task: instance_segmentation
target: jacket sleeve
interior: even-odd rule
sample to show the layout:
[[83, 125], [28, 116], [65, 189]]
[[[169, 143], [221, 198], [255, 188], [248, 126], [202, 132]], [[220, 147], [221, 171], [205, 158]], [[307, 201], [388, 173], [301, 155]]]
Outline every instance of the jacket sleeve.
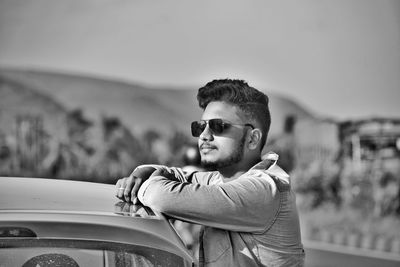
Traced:
[[227, 230], [246, 232], [265, 232], [272, 224], [279, 207], [279, 193], [273, 179], [265, 172], [257, 170], [252, 170], [232, 181], [216, 185], [207, 185], [188, 182], [167, 169], [159, 169], [142, 185], [139, 191], [139, 199], [143, 204], [172, 217], [190, 222]]

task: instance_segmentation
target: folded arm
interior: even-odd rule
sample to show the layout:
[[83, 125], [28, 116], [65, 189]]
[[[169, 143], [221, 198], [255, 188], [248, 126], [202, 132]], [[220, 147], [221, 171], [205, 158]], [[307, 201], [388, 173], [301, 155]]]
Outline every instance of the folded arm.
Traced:
[[265, 173], [259, 172], [255, 175], [245, 174], [235, 180], [226, 183], [215, 185], [207, 185], [195, 183], [191, 183], [185, 180], [184, 176], [180, 176], [177, 172], [166, 169], [157, 169], [151, 176], [140, 188], [138, 193], [138, 197], [143, 204], [168, 215], [178, 219], [213, 227], [235, 231], [250, 232], [263, 232], [268, 228], [279, 209], [279, 193], [272, 179]]
[[184, 173], [181, 169], [177, 168], [171, 168], [161, 165], [139, 165], [128, 177], [124, 177], [118, 180], [115, 187], [115, 193], [116, 197], [126, 202], [133, 202], [133, 204], [138, 204], [139, 201], [137, 197], [137, 194], [141, 185], [157, 170], [165, 170], [174, 175], [169, 178], [177, 179], [181, 181], [187, 181]]

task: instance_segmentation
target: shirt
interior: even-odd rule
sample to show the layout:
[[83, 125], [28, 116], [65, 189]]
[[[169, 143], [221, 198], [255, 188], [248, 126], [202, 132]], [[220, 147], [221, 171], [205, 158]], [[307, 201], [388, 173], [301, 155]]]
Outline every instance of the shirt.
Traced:
[[235, 179], [225, 181], [219, 172], [197, 172], [187, 175], [179, 168], [151, 165], [157, 169], [141, 186], [138, 193], [138, 198], [143, 204], [177, 219], [193, 223], [204, 225], [200, 238], [199, 266], [304, 266], [304, 252], [301, 240], [299, 221], [295, 200], [295, 195], [291, 189], [289, 175], [276, 164], [276, 160], [266, 159], [257, 164], [248, 171]]

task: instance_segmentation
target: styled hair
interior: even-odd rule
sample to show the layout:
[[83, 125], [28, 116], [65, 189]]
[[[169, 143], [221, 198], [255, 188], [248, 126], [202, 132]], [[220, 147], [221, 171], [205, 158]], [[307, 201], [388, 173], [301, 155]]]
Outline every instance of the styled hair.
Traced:
[[197, 98], [200, 108], [205, 109], [210, 102], [217, 101], [224, 101], [238, 107], [243, 113], [247, 119], [257, 121], [261, 126], [262, 135], [261, 144], [261, 149], [264, 147], [270, 127], [271, 122], [271, 118], [268, 103], [269, 105], [269, 100], [268, 96], [256, 89], [250, 86], [244, 80], [228, 79], [220, 79], [218, 80], [213, 80], [198, 90]]

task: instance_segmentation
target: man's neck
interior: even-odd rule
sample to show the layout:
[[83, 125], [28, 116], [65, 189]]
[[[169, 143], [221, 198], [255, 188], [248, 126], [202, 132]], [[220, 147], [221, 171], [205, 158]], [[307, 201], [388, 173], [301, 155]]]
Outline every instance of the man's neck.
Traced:
[[218, 169], [218, 170], [225, 180], [226, 179], [232, 180], [237, 178], [241, 175], [246, 172], [259, 162], [261, 161], [261, 158], [254, 158], [253, 160], [245, 162], [238, 163], [227, 167]]

